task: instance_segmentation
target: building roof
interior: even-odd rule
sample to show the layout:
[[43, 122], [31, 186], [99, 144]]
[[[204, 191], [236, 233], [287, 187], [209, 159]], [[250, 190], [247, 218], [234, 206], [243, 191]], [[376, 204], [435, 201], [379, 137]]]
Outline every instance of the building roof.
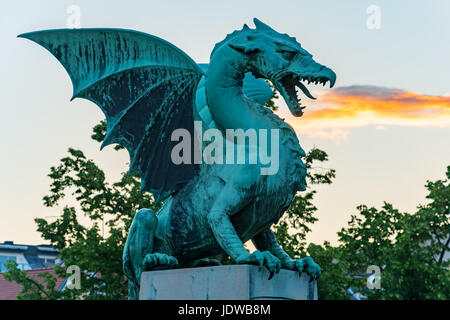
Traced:
[[[0, 244], [0, 256], [8, 255], [17, 256], [23, 256], [27, 263], [26, 267], [18, 267], [21, 269], [34, 269], [51, 267], [55, 264], [55, 260], [60, 252], [50, 245], [40, 244], [42, 245], [32, 245], [16, 244], [12, 241], [6, 241]], [[1, 262], [0, 263], [0, 271], [6, 271]]]
[[[17, 295], [19, 294], [22, 289], [22, 286], [13, 281], [9, 282], [4, 278], [3, 273], [0, 273], [0, 300], [16, 300]], [[43, 279], [37, 276], [41, 273], [47, 272], [57, 277], [57, 282], [55, 286], [56, 288], [61, 289], [65, 279], [56, 276], [55, 272], [53, 268], [41, 268], [39, 269], [27, 270], [27, 275], [30, 276], [37, 281], [42, 284], [44, 284]]]
[[24, 252], [23, 251], [41, 252], [40, 253], [46, 252], [44, 253], [58, 254], [59, 251], [51, 246], [51, 245], [46, 244], [34, 245], [30, 245], [16, 244], [12, 241], [5, 241], [2, 243], [0, 243], [0, 251], [7, 250]]

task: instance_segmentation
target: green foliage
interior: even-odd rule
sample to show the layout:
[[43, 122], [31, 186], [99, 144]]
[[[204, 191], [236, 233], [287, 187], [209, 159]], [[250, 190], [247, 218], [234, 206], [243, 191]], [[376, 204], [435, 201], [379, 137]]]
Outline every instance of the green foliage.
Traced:
[[347, 249], [343, 254], [351, 261], [349, 272], [353, 274], [359, 274], [364, 273], [368, 265], [374, 265], [381, 266], [385, 264], [384, 258], [393, 244], [394, 238], [401, 228], [400, 219], [405, 215], [400, 213], [389, 204], [385, 203], [380, 211], [375, 208], [369, 208], [364, 205], [358, 206], [359, 216], [352, 215], [347, 227], [338, 232], [339, 240]]
[[[42, 293], [41, 298], [54, 299], [73, 299], [82, 297], [86, 299], [125, 299], [127, 295], [127, 283], [122, 271], [122, 253], [129, 227], [136, 212], [142, 208], [149, 208], [156, 211], [159, 207], [150, 195], [140, 193], [140, 179], [135, 175], [123, 174], [118, 182], [110, 184], [106, 181], [105, 174], [93, 161], [86, 158], [82, 151], [70, 148], [67, 156], [60, 160], [60, 164], [55, 167], [51, 167], [49, 176], [52, 180], [49, 194], [44, 197], [44, 205], [50, 207], [60, 206], [62, 201], [70, 195], [76, 200], [77, 208], [65, 205], [60, 216], [52, 222], [39, 218], [35, 220], [38, 230], [44, 239], [49, 240], [54, 247], [60, 250], [60, 256], [64, 262], [64, 266], [56, 269], [56, 273], [63, 278], [67, 277], [67, 267], [74, 265], [78, 266], [82, 270], [81, 279], [81, 290], [74, 289], [48, 295]], [[9, 278], [24, 286], [20, 295], [21, 299], [34, 299], [38, 297], [36, 290], [28, 289], [32, 279], [27, 279], [26, 274], [17, 272], [13, 267], [6, 273]], [[103, 122], [94, 128], [94, 140], [102, 140], [105, 131]], [[80, 222], [81, 212], [88, 221], [84, 224]]]
[[273, 91], [274, 92], [272, 97], [266, 102], [265, 106], [273, 111], [277, 111], [278, 110], [278, 106], [276, 106], [275, 101], [275, 99], [278, 99], [279, 97], [274, 86], [273, 85], [270, 81], [266, 80], [267, 83]]
[[[418, 206], [417, 212], [413, 214], [401, 213], [386, 202], [380, 210], [362, 205], [358, 207], [359, 214], [351, 217], [347, 226], [338, 233], [339, 239], [339, 246], [333, 247], [326, 243], [322, 246], [310, 245], [308, 251], [325, 271], [319, 282], [319, 298], [324, 299], [340, 299], [347, 298], [344, 291], [350, 287], [372, 299], [450, 299], [450, 261], [444, 259], [445, 253], [450, 251], [450, 227], [449, 210], [450, 188], [449, 184], [450, 170], [450, 165], [446, 172], [447, 180], [428, 181], [426, 186], [430, 203]], [[381, 269], [381, 288], [368, 290], [366, 283], [366, 269], [373, 264]]]
[[[93, 128], [93, 133], [91, 136], [92, 139], [101, 143], [102, 143], [103, 140], [106, 134], [107, 129], [107, 125], [106, 120], [103, 120]], [[119, 145], [115, 145], [113, 149], [118, 150], [125, 149], [123, 146]]]
[[320, 265], [323, 271], [321, 276], [318, 281], [318, 298], [321, 300], [344, 300], [349, 298], [347, 291], [348, 287], [354, 286], [357, 281], [348, 275], [347, 271], [349, 267], [347, 260], [342, 257], [343, 252], [342, 252], [341, 248], [331, 246], [329, 242], [325, 241], [323, 245], [309, 244], [307, 251], [310, 256], [313, 257], [314, 261]]
[[450, 299], [450, 260], [444, 261], [445, 253], [450, 253], [450, 183], [450, 165], [446, 173], [447, 180], [428, 181], [426, 185], [428, 192], [427, 199], [431, 200], [428, 204], [418, 206], [418, 211], [414, 214], [405, 216], [395, 243], [386, 258], [386, 265], [384, 277], [382, 297], [386, 299]]
[[61, 294], [57, 291], [56, 284], [57, 279], [53, 275], [48, 272], [43, 272], [38, 275], [38, 279], [36, 279], [27, 275], [26, 271], [22, 271], [18, 269], [16, 262], [12, 261], [8, 261], [5, 266], [9, 271], [3, 274], [7, 281], [15, 281], [23, 286], [23, 288], [16, 298], [19, 300], [36, 300], [47, 299], [52, 300], [60, 298]]

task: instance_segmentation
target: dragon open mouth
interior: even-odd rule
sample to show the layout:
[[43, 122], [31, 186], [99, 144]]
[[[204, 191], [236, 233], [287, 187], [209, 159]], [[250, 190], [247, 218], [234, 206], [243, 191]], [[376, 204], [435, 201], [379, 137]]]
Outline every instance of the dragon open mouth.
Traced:
[[301, 100], [298, 94], [298, 87], [309, 99], [316, 99], [310, 92], [304, 83], [310, 84], [311, 83], [318, 84], [322, 84], [324, 87], [327, 82], [330, 82], [330, 89], [334, 84], [336, 78], [331, 75], [325, 74], [307, 75], [301, 75], [291, 72], [287, 72], [289, 73], [285, 73], [274, 82], [276, 88], [280, 93], [283, 97], [294, 116], [299, 116], [303, 115], [303, 110], [306, 106], [301, 105]]

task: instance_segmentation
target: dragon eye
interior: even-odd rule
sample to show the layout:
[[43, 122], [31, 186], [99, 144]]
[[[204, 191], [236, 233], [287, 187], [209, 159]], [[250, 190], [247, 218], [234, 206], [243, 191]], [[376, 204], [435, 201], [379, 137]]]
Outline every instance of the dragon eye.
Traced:
[[292, 60], [297, 53], [298, 53], [297, 51], [287, 50], [277, 50], [277, 52], [280, 52], [286, 60]]

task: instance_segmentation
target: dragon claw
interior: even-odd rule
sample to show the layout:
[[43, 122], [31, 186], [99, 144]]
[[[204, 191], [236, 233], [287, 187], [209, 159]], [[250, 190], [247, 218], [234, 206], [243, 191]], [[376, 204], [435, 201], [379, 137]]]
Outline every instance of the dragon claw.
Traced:
[[178, 260], [174, 257], [166, 254], [160, 253], [151, 253], [146, 255], [143, 261], [143, 270], [150, 270], [156, 268], [163, 267], [168, 268], [172, 268], [178, 265]]
[[270, 274], [268, 280], [272, 279], [275, 273], [279, 272], [281, 268], [281, 263], [279, 259], [273, 255], [268, 251], [261, 251], [257, 250], [250, 254], [250, 253], [244, 256], [237, 259], [236, 260], [237, 263], [242, 264], [248, 263], [251, 264], [255, 264], [259, 266], [259, 272], [263, 266], [268, 270]]
[[293, 259], [285, 263], [284, 267], [288, 269], [293, 270], [298, 272], [300, 277], [302, 274], [302, 272], [306, 272], [308, 274], [310, 282], [314, 280], [318, 280], [321, 274], [321, 270], [320, 266], [316, 263], [315, 263], [311, 257], [307, 257], [305, 258], [297, 259]]
[[314, 280], [318, 280], [321, 274], [321, 270], [320, 266], [316, 263], [314, 261], [311, 257], [307, 257], [303, 259], [305, 267], [304, 269], [310, 277], [310, 282], [312, 282]]

